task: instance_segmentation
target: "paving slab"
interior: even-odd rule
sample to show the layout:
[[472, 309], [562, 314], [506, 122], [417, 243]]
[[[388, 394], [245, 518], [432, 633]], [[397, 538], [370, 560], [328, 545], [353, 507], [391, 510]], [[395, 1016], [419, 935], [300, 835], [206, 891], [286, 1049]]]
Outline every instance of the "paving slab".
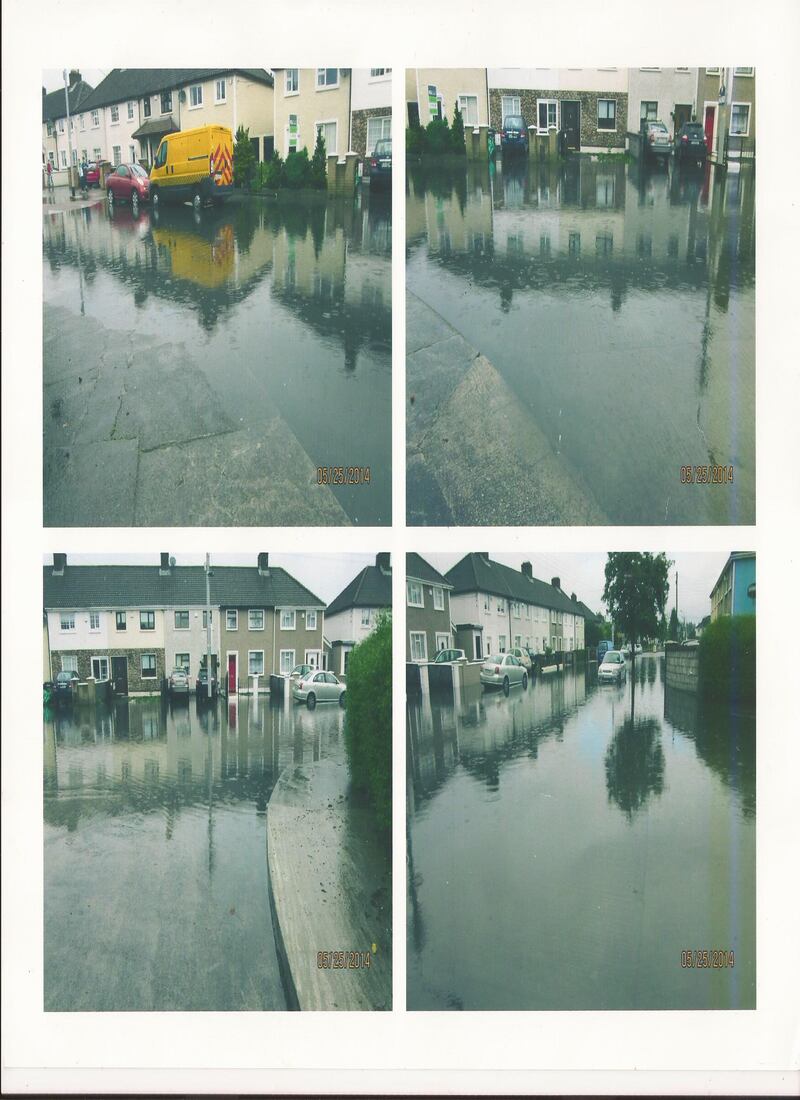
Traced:
[[47, 449], [44, 458], [44, 526], [128, 526], [134, 523], [135, 499], [138, 459], [138, 446], [136, 440], [94, 442]]
[[118, 420], [119, 429], [127, 436], [137, 435], [142, 450], [147, 451], [170, 444], [205, 438], [232, 431], [236, 426], [224, 410], [219, 397], [193, 363], [188, 361], [168, 368], [164, 363], [140, 363], [127, 373]]
[[[353, 804], [346, 762], [331, 759], [315, 764], [289, 766], [278, 780], [267, 809], [267, 838], [270, 881], [279, 946], [292, 986], [293, 999], [301, 1010], [390, 1010], [392, 1005], [391, 858], [385, 851], [385, 839], [375, 833], [368, 810]], [[319, 952], [369, 952], [370, 964], [368, 968], [322, 968], [317, 965]]]

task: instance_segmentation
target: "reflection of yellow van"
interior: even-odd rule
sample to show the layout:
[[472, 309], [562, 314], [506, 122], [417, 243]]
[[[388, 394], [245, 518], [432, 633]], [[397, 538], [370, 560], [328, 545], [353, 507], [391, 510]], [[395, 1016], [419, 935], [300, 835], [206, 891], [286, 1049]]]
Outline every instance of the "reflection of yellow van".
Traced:
[[232, 224], [224, 224], [216, 228], [212, 239], [175, 226], [153, 227], [152, 235], [157, 247], [169, 254], [173, 279], [184, 279], [207, 289], [213, 289], [224, 284], [232, 277], [235, 257], [234, 230]]
[[233, 144], [231, 130], [225, 127], [209, 125], [190, 130], [170, 133], [161, 140], [150, 174], [150, 200], [155, 208], [163, 198], [181, 201], [191, 200], [196, 209], [208, 201], [219, 202], [233, 190]]

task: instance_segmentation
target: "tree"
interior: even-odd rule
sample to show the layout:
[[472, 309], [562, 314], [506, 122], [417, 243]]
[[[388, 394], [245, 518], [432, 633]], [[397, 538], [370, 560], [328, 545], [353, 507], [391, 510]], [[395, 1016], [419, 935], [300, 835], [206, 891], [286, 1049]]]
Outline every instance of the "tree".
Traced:
[[670, 615], [668, 637], [669, 635], [669, 640], [677, 642], [679, 638], [679, 622], [676, 608], [673, 608]]
[[610, 612], [615, 624], [625, 636], [631, 645], [632, 660], [635, 659], [635, 645], [645, 637], [657, 635], [660, 620], [663, 615], [669, 589], [668, 573], [671, 563], [664, 553], [609, 552], [605, 570], [605, 584], [603, 599]]
[[463, 117], [456, 102], [454, 110], [453, 121], [451, 129], [451, 140], [453, 152], [459, 155], [466, 155], [465, 137]]
[[234, 163], [234, 184], [238, 187], [249, 188], [255, 175], [256, 165], [255, 155], [249, 136], [249, 130], [240, 125], [236, 133], [233, 159]]
[[325, 143], [321, 126], [317, 132], [317, 136], [314, 150], [311, 161], [311, 186], [318, 189], [325, 189], [327, 186], [326, 154]]

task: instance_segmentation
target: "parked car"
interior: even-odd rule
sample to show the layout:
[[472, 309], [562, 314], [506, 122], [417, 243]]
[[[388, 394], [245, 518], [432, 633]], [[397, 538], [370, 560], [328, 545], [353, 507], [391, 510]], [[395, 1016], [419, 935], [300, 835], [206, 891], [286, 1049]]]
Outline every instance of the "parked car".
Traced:
[[666, 159], [672, 154], [672, 143], [669, 131], [666, 125], [660, 121], [642, 122], [642, 134], [644, 146], [643, 152], [645, 156], [651, 159]]
[[481, 668], [480, 681], [485, 687], [501, 687], [505, 690], [513, 684], [521, 683], [523, 688], [527, 688], [528, 678], [527, 671], [518, 659], [511, 653], [489, 655], [485, 660]]
[[344, 706], [346, 693], [346, 685], [342, 683], [334, 673], [328, 671], [316, 670], [311, 675], [292, 682], [292, 696], [295, 702], [305, 702], [309, 707], [313, 707], [319, 702], [338, 702]]
[[306, 664], [298, 664], [291, 670], [290, 679], [295, 680], [299, 680], [315, 671], [312, 665]]
[[466, 655], [464, 649], [446, 649], [438, 652], [434, 658], [433, 663], [440, 664], [445, 664], [466, 663]]
[[623, 651], [613, 650], [608, 650], [605, 655], [598, 669], [598, 682], [621, 682], [627, 676], [627, 665]]
[[150, 182], [144, 169], [138, 164], [120, 164], [115, 169], [106, 179], [106, 189], [109, 203], [122, 200], [129, 202], [134, 210], [138, 207], [139, 203], [148, 201], [150, 196]]
[[172, 695], [182, 694], [189, 695], [189, 675], [183, 667], [172, 669], [167, 681], [168, 693]]
[[530, 671], [532, 665], [532, 661], [529, 653], [526, 648], [512, 648], [509, 652], [516, 657], [527, 671]]
[[75, 686], [78, 681], [77, 673], [66, 671], [61, 671], [56, 676], [53, 682], [52, 697], [57, 701], [71, 702], [74, 698]]
[[529, 143], [527, 122], [522, 115], [509, 115], [504, 118], [501, 131], [501, 151], [504, 156], [508, 152], [517, 152], [527, 154]]
[[85, 187], [100, 187], [101, 164], [106, 162], [95, 161], [87, 163], [84, 168], [83, 175]]
[[[196, 682], [196, 696], [208, 698], [208, 672], [205, 667], [201, 667], [198, 674]], [[218, 687], [216, 678], [212, 673], [211, 682], [211, 692], [212, 698], [216, 696]]]
[[374, 149], [369, 159], [369, 179], [371, 189], [376, 190], [391, 187], [392, 175], [392, 138], [382, 138], [377, 141]]
[[696, 163], [705, 163], [707, 156], [707, 146], [703, 126], [698, 122], [688, 122], [683, 124], [675, 135], [674, 148], [676, 159], [680, 164], [690, 160]]

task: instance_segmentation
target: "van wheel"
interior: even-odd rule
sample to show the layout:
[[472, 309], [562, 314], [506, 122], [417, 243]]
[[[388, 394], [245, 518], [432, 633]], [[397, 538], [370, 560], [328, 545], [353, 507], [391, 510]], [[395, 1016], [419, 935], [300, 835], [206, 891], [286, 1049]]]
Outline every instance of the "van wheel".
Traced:
[[193, 194], [192, 200], [192, 204], [195, 211], [200, 211], [202, 204], [202, 198], [199, 189], [196, 189]]
[[154, 187], [151, 192], [151, 204], [154, 209], [158, 207], [160, 202], [160, 195], [158, 187]]

